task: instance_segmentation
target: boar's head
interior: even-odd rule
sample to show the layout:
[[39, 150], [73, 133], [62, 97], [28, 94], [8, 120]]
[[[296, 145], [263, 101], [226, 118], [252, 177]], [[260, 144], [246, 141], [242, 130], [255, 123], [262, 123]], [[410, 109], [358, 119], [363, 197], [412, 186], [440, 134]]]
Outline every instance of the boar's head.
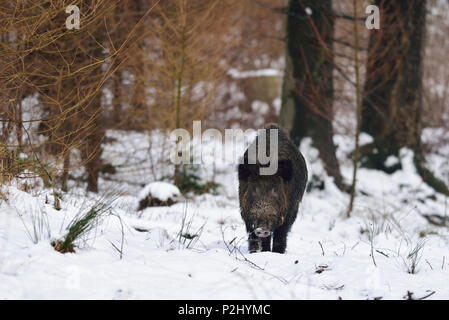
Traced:
[[275, 175], [262, 175], [260, 171], [261, 164], [240, 164], [238, 170], [239, 179], [241, 192], [240, 196], [242, 215], [249, 230], [259, 237], [265, 237], [270, 236], [275, 229], [283, 224], [287, 212], [290, 190], [291, 187], [290, 182], [292, 175], [292, 165], [290, 160], [280, 160], [278, 163], [278, 169]]

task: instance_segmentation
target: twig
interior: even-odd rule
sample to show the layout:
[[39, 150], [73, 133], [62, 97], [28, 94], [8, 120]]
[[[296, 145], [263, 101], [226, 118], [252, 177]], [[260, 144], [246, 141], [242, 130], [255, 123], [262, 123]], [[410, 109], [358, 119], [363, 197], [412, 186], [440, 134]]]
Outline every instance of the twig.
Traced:
[[437, 292], [435, 291], [431, 291], [429, 294], [423, 297], [416, 299], [419, 300], [423, 300], [431, 296]]
[[323, 246], [321, 242], [319, 240], [318, 242], [320, 246], [322, 251], [322, 255], [325, 256], [325, 254]]
[[[347, 218], [349, 218], [353, 209], [354, 202], [356, 190], [357, 174], [358, 165], [359, 157], [359, 142], [361, 128], [362, 114], [362, 104], [360, 100], [360, 87], [359, 64], [359, 51], [358, 46], [359, 40], [358, 25], [354, 20], [354, 39], [355, 43], [354, 58], [354, 63], [356, 83], [356, 115], [357, 113], [356, 122], [355, 145], [353, 159], [353, 170], [351, 188], [349, 205], [348, 206], [346, 213]], [[354, 19], [357, 20], [358, 19], [357, 12], [357, 1], [355, 0], [353, 2], [354, 15]], [[372, 252], [373, 260], [374, 264], [376, 265], [373, 254]]]
[[384, 256], [388, 258], [389, 258], [389, 256], [383, 252], [379, 250], [376, 249], [375, 251]]
[[[119, 220], [121, 227], [121, 245], [120, 250], [118, 250], [120, 253], [120, 259], [121, 261], [123, 256], [124, 238], [125, 234], [124, 233], [124, 228], [123, 223], [121, 217], [117, 214], [112, 214], [112, 215], [117, 217]], [[110, 243], [114, 246], [115, 248], [114, 244]]]
[[122, 259], [123, 253], [123, 251], [116, 246], [112, 241], [108, 240], [108, 241], [113, 247], [114, 248], [120, 253], [120, 259]]
[[[284, 284], [288, 284], [289, 282], [285, 279], [282, 277], [278, 276], [266, 271], [265, 268], [263, 268], [253, 262], [247, 258], [246, 257], [241, 251], [239, 248], [236, 248], [237, 251], [242, 257], [245, 262], [249, 263], [249, 265], [260, 271], [261, 271], [266, 274], [269, 275], [278, 280]], [[242, 261], [237, 256], [236, 259]]]
[[[265, 270], [265, 268], [258, 265], [246, 257], [242, 252], [238, 246], [237, 247], [238, 242], [235, 244], [233, 244], [237, 238], [238, 237], [234, 237], [228, 244], [224, 236], [224, 231], [221, 225], [221, 230], [223, 241], [228, 250], [230, 255], [235, 252], [235, 259], [239, 261], [242, 261], [247, 263], [253, 268], [263, 272], [264, 273], [278, 280], [284, 284], [288, 284], [290, 282], [289, 281], [282, 277], [273, 274]], [[237, 252], [241, 257], [241, 258], [237, 257]], [[230, 247], [232, 244], [232, 248]]]

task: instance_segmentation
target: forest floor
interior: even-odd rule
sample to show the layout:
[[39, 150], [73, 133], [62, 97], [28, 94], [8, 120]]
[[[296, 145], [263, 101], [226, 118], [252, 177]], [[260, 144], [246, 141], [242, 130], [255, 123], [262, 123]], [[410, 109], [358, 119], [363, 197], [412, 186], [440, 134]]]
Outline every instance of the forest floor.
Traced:
[[[104, 147], [103, 157], [118, 167], [116, 174], [103, 177], [100, 182], [103, 197], [112, 190], [120, 193], [112, 203], [112, 207], [91, 231], [76, 243], [75, 253], [60, 254], [49, 243], [61, 238], [73, 217], [89, 209], [101, 196], [86, 194], [82, 185], [71, 183], [69, 192], [61, 195], [61, 210], [54, 210], [52, 191], [39, 186], [28, 192], [20, 191], [20, 181], [3, 188], [9, 199], [0, 203], [0, 299], [339, 299], [449, 299], [449, 227], [445, 218], [449, 213], [449, 200], [424, 184], [413, 167], [411, 151], [401, 150], [402, 170], [391, 175], [360, 168], [355, 206], [351, 219], [344, 216], [350, 197], [339, 191], [325, 172], [315, 150], [306, 139], [300, 147], [309, 165], [309, 182], [313, 185], [316, 176], [325, 182], [322, 188], [315, 187], [305, 194], [297, 219], [289, 235], [286, 254], [266, 253], [248, 254], [245, 228], [240, 215], [237, 193], [238, 183], [235, 165], [215, 162], [216, 181], [222, 184], [217, 195], [208, 194], [198, 195], [169, 207], [154, 207], [136, 211], [137, 195], [143, 184], [164, 176], [163, 167], [150, 166], [149, 159], [163, 155], [145, 134], [108, 132], [116, 141]], [[348, 156], [353, 147], [353, 138], [337, 135], [335, 139], [343, 175], [349, 182], [352, 174], [351, 161]], [[428, 156], [429, 165], [440, 178], [449, 181], [449, 145]], [[434, 137], [440, 131], [427, 129], [423, 139]], [[447, 226], [438, 226], [428, 222], [432, 219]]]

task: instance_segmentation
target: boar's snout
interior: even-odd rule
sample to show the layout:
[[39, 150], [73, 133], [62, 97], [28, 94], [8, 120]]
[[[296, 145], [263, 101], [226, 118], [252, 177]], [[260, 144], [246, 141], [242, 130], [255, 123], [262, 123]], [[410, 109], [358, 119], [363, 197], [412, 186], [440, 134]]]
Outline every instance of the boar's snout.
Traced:
[[254, 232], [256, 236], [261, 238], [265, 238], [271, 235], [273, 233], [270, 231], [259, 227], [254, 230]]
[[270, 236], [274, 230], [278, 225], [282, 224], [282, 217], [276, 209], [268, 203], [264, 201], [257, 201], [253, 206], [250, 211], [249, 217], [251, 217], [253, 229], [254, 234], [258, 237], [264, 238]]

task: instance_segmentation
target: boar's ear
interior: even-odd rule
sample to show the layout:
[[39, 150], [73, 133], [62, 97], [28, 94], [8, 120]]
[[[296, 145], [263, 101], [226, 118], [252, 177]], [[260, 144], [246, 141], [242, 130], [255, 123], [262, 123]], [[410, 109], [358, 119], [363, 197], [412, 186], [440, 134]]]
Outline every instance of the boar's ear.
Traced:
[[278, 175], [282, 177], [284, 181], [289, 181], [292, 179], [293, 175], [293, 171], [292, 162], [289, 160], [280, 160], [278, 163]]
[[247, 180], [250, 174], [250, 169], [248, 164], [239, 164], [238, 167], [238, 179], [241, 180]]

